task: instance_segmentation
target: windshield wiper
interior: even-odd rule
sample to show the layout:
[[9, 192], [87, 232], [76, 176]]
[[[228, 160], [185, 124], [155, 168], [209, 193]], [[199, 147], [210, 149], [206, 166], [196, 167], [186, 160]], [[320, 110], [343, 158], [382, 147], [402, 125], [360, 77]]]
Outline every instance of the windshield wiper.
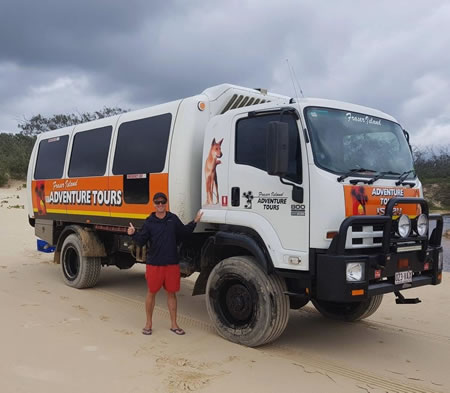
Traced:
[[389, 171], [382, 171], [377, 174], [371, 179], [369, 180], [367, 184], [372, 184], [376, 181], [378, 180], [382, 177], [386, 175], [401, 175], [397, 172]]
[[410, 173], [415, 172], [415, 171], [413, 168], [412, 170], [406, 171], [401, 174], [400, 175], [397, 182], [396, 181], [395, 185], [401, 185], [406, 178], [407, 178]]
[[376, 171], [371, 169], [360, 168], [356, 168], [354, 169], [350, 169], [349, 171], [342, 175], [337, 178], [337, 181], [340, 182], [344, 180], [346, 178], [355, 174], [360, 173], [369, 172], [376, 173]]

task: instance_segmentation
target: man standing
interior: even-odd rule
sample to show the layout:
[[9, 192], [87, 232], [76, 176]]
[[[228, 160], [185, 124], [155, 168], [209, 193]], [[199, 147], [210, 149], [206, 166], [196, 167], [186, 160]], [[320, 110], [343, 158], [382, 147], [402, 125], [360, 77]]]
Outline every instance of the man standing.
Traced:
[[177, 252], [177, 237], [192, 233], [196, 225], [201, 219], [203, 212], [199, 211], [193, 221], [185, 225], [181, 221], [176, 215], [167, 210], [167, 196], [163, 193], [156, 193], [153, 198], [155, 210], [146, 220], [140, 231], [137, 233], [131, 222], [127, 232], [138, 245], [142, 246], [150, 239], [151, 247], [147, 256], [146, 277], [148, 287], [148, 291], [145, 304], [147, 321], [142, 333], [146, 335], [152, 334], [152, 317], [155, 304], [155, 299], [157, 293], [163, 286], [167, 293], [167, 300], [171, 323], [171, 331], [179, 335], [184, 335], [185, 331], [178, 326], [177, 321], [177, 304], [176, 293], [180, 288], [180, 271]]

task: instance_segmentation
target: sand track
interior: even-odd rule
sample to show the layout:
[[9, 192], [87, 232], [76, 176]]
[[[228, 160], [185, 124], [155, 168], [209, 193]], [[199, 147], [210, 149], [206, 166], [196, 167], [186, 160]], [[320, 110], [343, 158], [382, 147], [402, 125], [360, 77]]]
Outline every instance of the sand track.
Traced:
[[[158, 295], [152, 336], [143, 336], [145, 284], [142, 265], [126, 271], [110, 268], [103, 268], [97, 288], [78, 290], [63, 285], [59, 265], [52, 264], [52, 256], [37, 252], [33, 229], [28, 225], [25, 211], [19, 208], [7, 209], [4, 203], [0, 210], [0, 307], [2, 311], [0, 343], [0, 389], [1, 393], [18, 392], [144, 392], [275, 392], [379, 392], [442, 393], [450, 391], [450, 375], [448, 371], [450, 346], [450, 273], [444, 273], [444, 283], [439, 286], [413, 289], [409, 295], [420, 297], [423, 302], [417, 305], [395, 305], [393, 295], [386, 296], [378, 311], [367, 320], [357, 323], [330, 321], [323, 318], [311, 305], [291, 313], [287, 329], [276, 342], [256, 349], [243, 347], [226, 341], [217, 335], [208, 317], [203, 296], [191, 297], [193, 282], [190, 278], [183, 280], [179, 298], [179, 323], [188, 333], [182, 337], [170, 333], [165, 295]], [[12, 200], [20, 206], [24, 203], [24, 190], [0, 188], [0, 200]]]

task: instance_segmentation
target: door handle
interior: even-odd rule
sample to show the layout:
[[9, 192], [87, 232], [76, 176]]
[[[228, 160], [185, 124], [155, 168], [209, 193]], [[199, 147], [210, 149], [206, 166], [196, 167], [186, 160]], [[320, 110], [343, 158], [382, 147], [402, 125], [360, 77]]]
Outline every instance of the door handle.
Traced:
[[240, 206], [240, 188], [238, 187], [232, 187], [231, 192], [231, 205], [236, 207]]

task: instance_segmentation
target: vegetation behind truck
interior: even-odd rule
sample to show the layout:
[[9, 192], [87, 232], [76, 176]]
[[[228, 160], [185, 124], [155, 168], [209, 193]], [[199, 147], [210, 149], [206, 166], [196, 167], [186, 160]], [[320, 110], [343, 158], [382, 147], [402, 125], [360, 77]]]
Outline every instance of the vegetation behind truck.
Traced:
[[199, 271], [193, 294], [205, 294], [208, 312], [219, 334], [232, 341], [250, 346], [262, 345], [278, 338], [287, 325], [290, 309], [298, 309], [310, 301], [325, 317], [355, 321], [371, 315], [379, 307], [384, 293], [395, 292], [398, 303], [415, 303], [419, 299], [405, 299], [399, 291], [414, 287], [440, 284], [442, 275], [443, 255], [441, 244], [443, 218], [429, 213], [420, 182], [415, 173], [407, 134], [393, 117], [373, 109], [341, 102], [318, 99], [293, 99], [259, 90], [221, 84], [206, 90], [200, 95], [145, 109], [49, 132], [39, 135], [30, 160], [28, 175], [28, 202], [29, 218], [37, 236], [55, 247], [55, 261], [61, 264], [63, 280], [71, 287], [82, 288], [95, 286], [102, 266], [131, 267], [136, 261], [145, 263], [145, 249], [134, 248], [126, 232], [129, 221], [139, 228], [153, 209], [152, 198], [156, 192], [167, 192], [171, 210], [185, 222], [191, 220], [200, 207], [205, 213], [193, 236], [183, 240], [179, 247], [181, 271], [186, 276]]

